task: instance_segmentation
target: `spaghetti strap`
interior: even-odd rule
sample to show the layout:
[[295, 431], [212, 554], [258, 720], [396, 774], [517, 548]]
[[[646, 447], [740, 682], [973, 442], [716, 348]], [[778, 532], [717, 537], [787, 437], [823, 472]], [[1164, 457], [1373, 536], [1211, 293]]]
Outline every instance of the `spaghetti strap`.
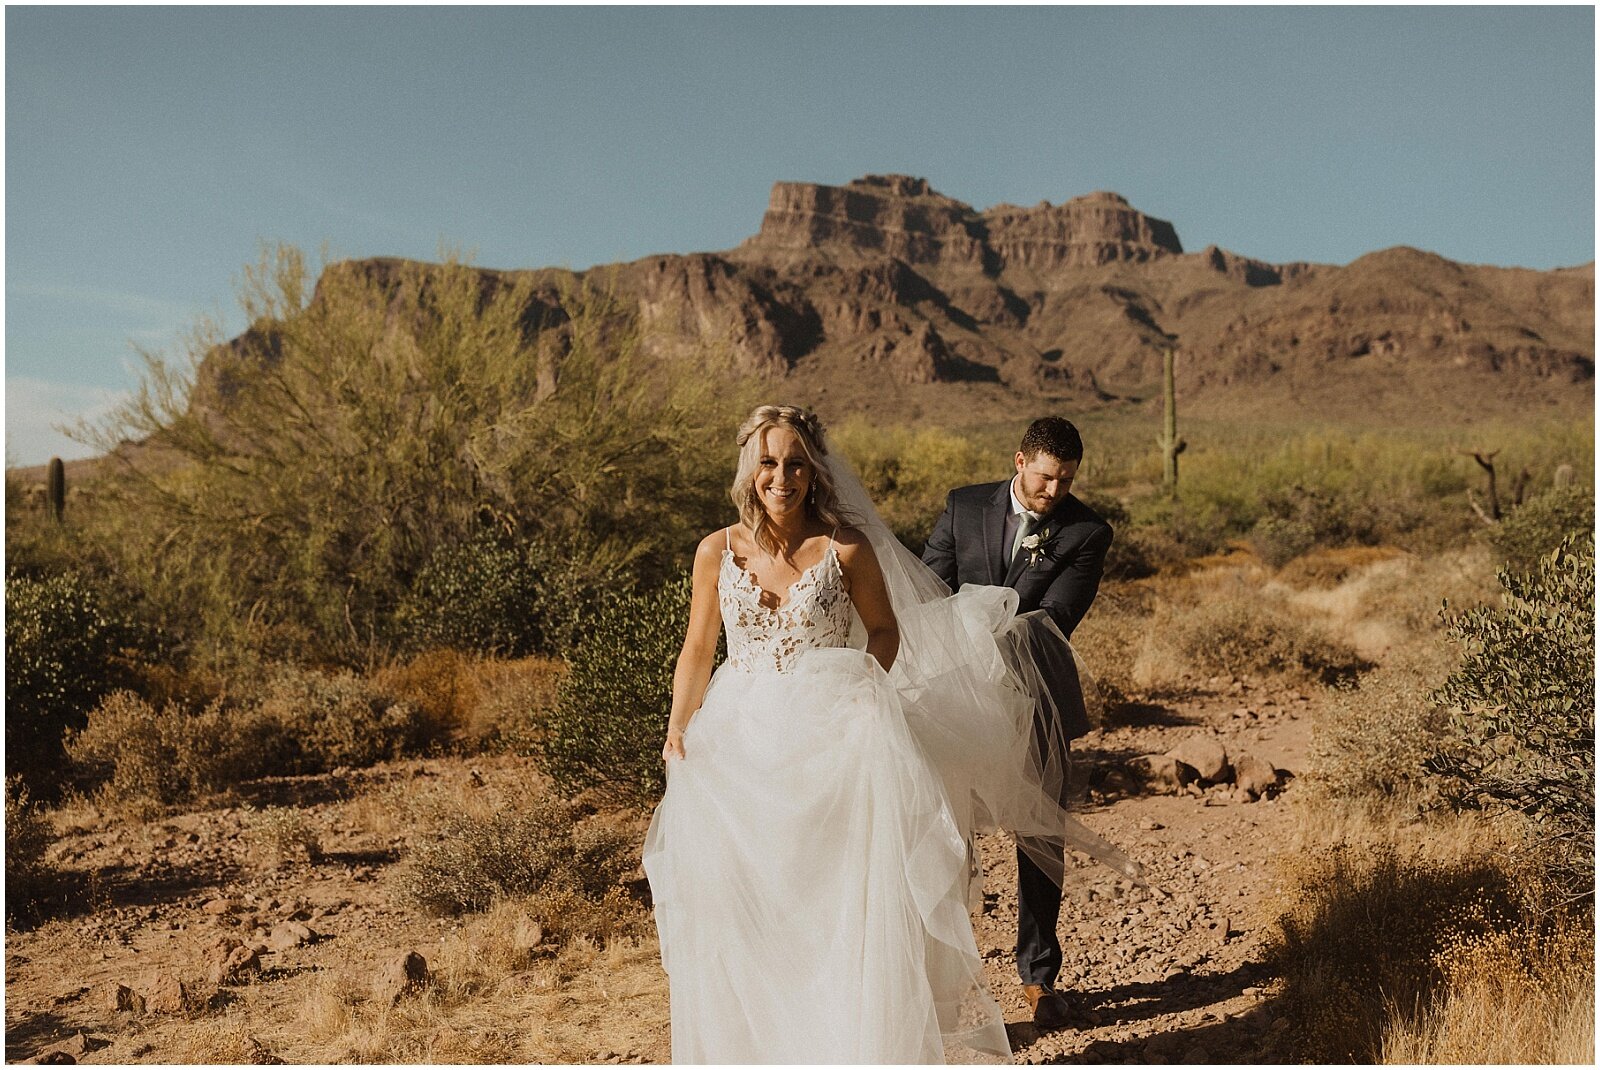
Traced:
[[725, 537], [726, 547], [729, 552], [731, 552], [731, 525], [725, 528]]
[[838, 529], [838, 525], [836, 524], [833, 530], [830, 534], [830, 539], [829, 548], [831, 549], [834, 545], [834, 544]]

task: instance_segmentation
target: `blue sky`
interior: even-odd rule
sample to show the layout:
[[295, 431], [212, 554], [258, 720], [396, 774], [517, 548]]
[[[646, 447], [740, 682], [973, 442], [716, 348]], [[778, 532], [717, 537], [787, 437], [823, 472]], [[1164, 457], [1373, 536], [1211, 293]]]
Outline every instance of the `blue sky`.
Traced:
[[359, 8], [10, 8], [6, 9], [6, 460], [21, 465], [85, 452], [49, 430], [50, 423], [102, 409], [137, 381], [131, 342], [170, 351], [198, 314], [240, 329], [232, 285], [261, 242], [283, 240], [338, 256], [435, 257], [442, 245], [468, 250], [485, 267], [587, 266], [657, 253], [727, 249], [756, 230], [774, 180], [842, 183], [867, 172], [908, 172], [981, 209], [1003, 201], [1030, 205], [1108, 188], [1175, 226], [1187, 250], [1213, 243], [1256, 258], [1344, 263], [1372, 250], [1407, 243], [1462, 261], [1547, 268], [1594, 259], [1594, 12], [1592, 8]]

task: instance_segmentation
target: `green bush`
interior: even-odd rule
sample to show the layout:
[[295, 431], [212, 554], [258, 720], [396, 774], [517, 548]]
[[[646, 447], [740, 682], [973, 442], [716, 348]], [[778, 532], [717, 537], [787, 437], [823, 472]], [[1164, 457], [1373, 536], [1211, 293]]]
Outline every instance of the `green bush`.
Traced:
[[1450, 634], [1465, 647], [1465, 659], [1438, 692], [1439, 701], [1452, 711], [1448, 739], [1427, 765], [1440, 778], [1445, 798], [1457, 809], [1498, 809], [1518, 812], [1527, 819], [1555, 884], [1575, 895], [1592, 895], [1594, 874], [1594, 607], [1594, 551], [1586, 536], [1566, 540], [1529, 574], [1504, 569], [1499, 576], [1505, 591], [1501, 606], [1480, 608], [1451, 618]]
[[583, 820], [571, 803], [544, 797], [523, 811], [502, 811], [486, 819], [463, 815], [447, 819], [434, 833], [433, 838], [415, 851], [401, 879], [400, 892], [408, 901], [439, 915], [485, 910], [498, 900], [561, 890], [595, 903], [603, 900], [638, 863], [635, 839], [599, 820]]
[[1553, 551], [1570, 535], [1593, 533], [1595, 525], [1593, 488], [1569, 486], [1553, 488], [1527, 501], [1486, 532], [1486, 536], [1499, 559], [1516, 569], [1527, 571]]
[[5, 784], [5, 904], [7, 917], [27, 909], [46, 890], [53, 872], [44, 857], [52, 837], [50, 827], [21, 777], [8, 775]]
[[508, 657], [563, 653], [579, 639], [579, 619], [586, 608], [627, 589], [632, 576], [619, 559], [607, 556], [605, 549], [585, 540], [544, 537], [517, 541], [499, 532], [482, 532], [467, 542], [438, 547], [402, 599], [395, 616], [405, 644], [413, 649], [445, 648]]
[[541, 750], [543, 763], [561, 791], [571, 793], [600, 786], [630, 801], [647, 804], [665, 790], [661, 749], [670, 710], [675, 663], [687, 630], [692, 589], [690, 577], [684, 576], [655, 593], [627, 596], [599, 609], [591, 623], [585, 641], [573, 652]]
[[884, 522], [903, 544], [919, 553], [945, 505], [949, 492], [957, 487], [1004, 478], [1011, 472], [1009, 454], [988, 452], [965, 436], [935, 428], [886, 427], [857, 418], [842, 422], [831, 434], [831, 447], [850, 460]]
[[1261, 494], [1262, 515], [1252, 528], [1249, 540], [1252, 547], [1265, 564], [1276, 568], [1316, 547], [1333, 547], [1356, 543], [1367, 544], [1377, 541], [1379, 536], [1367, 500], [1347, 495], [1337, 495], [1320, 488], [1297, 485], [1287, 490], [1273, 490]]
[[124, 656], [139, 638], [133, 623], [113, 612], [101, 590], [80, 573], [69, 573], [42, 579], [6, 578], [6, 774], [21, 774], [33, 791], [51, 794], [59, 788], [65, 763], [61, 743], [64, 732], [81, 727], [94, 703], [126, 676], [128, 664]]

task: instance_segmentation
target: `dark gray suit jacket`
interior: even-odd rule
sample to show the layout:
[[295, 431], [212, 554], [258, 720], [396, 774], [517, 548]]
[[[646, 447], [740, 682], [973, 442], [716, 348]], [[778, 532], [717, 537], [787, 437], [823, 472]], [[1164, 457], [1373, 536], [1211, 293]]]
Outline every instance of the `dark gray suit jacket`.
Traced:
[[[1038, 610], [1046, 611], [1064, 635], [1070, 636], [1094, 601], [1114, 532], [1109, 524], [1070, 493], [1040, 524], [1040, 554], [1036, 560], [1024, 549], [1006, 567], [1005, 519], [1011, 507], [1008, 481], [970, 486], [952, 491], [921, 557], [954, 591], [965, 583], [1014, 587], [1019, 596], [1018, 615]], [[1067, 655], [1047, 669], [1059, 708], [1064, 709], [1068, 738], [1078, 737], [1089, 730], [1076, 671]]]

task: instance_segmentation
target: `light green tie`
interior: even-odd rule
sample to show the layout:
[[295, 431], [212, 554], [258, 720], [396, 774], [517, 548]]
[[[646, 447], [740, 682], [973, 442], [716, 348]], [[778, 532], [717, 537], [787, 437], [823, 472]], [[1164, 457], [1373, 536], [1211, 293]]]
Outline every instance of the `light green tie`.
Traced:
[[1027, 536], [1032, 534], [1037, 527], [1040, 519], [1025, 512], [1021, 515], [1021, 521], [1018, 525], [1017, 531], [1013, 541], [1008, 559], [1008, 566], [1013, 561], [1021, 548], [1023, 541]]

